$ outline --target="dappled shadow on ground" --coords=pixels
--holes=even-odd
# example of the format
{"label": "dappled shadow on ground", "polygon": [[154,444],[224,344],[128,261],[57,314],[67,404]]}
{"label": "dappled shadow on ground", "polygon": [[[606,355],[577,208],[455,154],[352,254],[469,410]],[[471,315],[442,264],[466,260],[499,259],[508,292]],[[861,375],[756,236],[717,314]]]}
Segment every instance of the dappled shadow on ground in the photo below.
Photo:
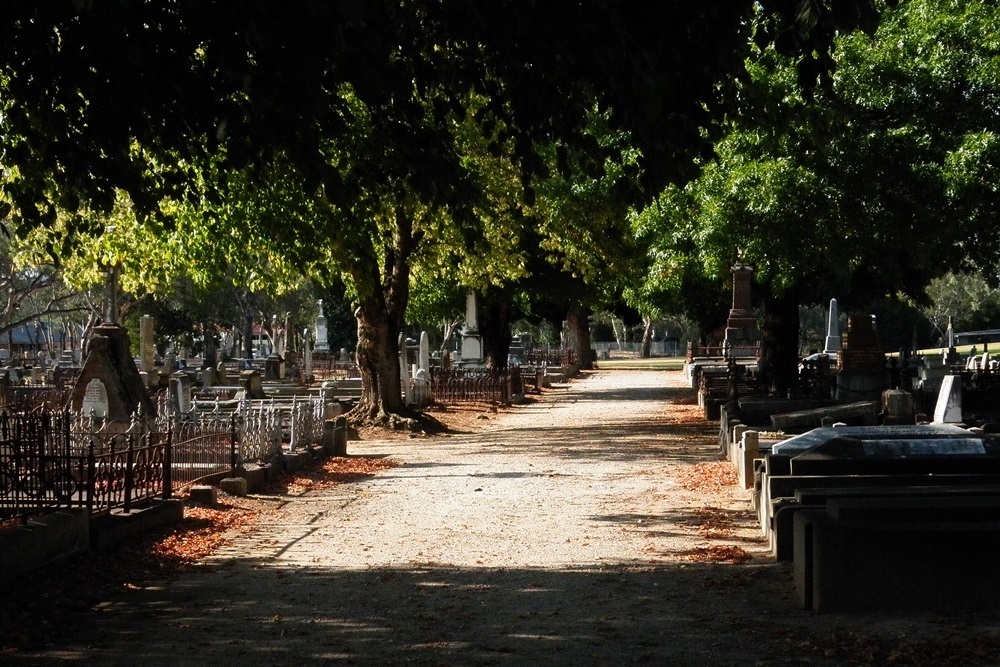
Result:
{"label": "dappled shadow on ground", "polygon": [[341,661],[347,664],[442,664],[446,665],[597,664],[636,662],[643,664],[735,664],[758,651],[755,624],[735,604],[720,614],[699,598],[722,595],[699,583],[720,575],[720,567],[610,567],[596,570],[468,569],[433,567],[347,571],[318,568],[274,569],[262,564],[239,563],[211,574],[189,575],[169,586],[133,591],[96,612],[82,613],[69,620],[73,633],[55,632],[40,639],[44,650],[3,655],[11,664],[114,664],[169,665],[208,664],[224,656],[223,664],[309,664]]}
{"label": "dappled shadow on ground", "polygon": [[[581,424],[578,429],[569,429],[563,426],[527,426],[519,428],[502,428],[463,436],[454,442],[455,449],[466,450],[471,455],[483,449],[497,448],[521,454],[535,454],[539,456],[563,458],[630,461],[648,459],[652,462],[704,461],[707,440],[712,442],[717,436],[717,426],[703,422],[695,424],[667,424],[660,420],[634,421]],[[420,441],[410,441],[409,445],[420,447]],[[363,442],[357,446],[363,450]]]}
{"label": "dappled shadow on ground", "polygon": [[[189,574],[170,584],[131,591],[95,611],[81,612],[62,619],[63,627],[37,637],[37,647],[0,656],[5,665],[55,665],[59,664],[173,666],[213,664],[268,665],[335,664],[380,665],[598,665],[621,664],[678,665],[821,665],[884,664],[899,646],[917,639],[904,637],[877,643],[847,616],[822,622],[794,606],[787,568],[776,565],[727,565],[677,562],[635,563],[576,569],[471,569],[435,566],[347,570],[316,567],[285,569],[245,560],[208,572]],[[989,664],[966,654],[942,664]],[[988,630],[980,618],[980,635]]]}

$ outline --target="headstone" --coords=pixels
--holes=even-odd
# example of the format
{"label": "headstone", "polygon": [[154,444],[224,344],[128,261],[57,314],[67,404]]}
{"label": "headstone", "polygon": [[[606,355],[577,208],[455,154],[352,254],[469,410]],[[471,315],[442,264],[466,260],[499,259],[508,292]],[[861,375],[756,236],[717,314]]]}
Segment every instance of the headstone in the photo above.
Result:
{"label": "headstone", "polygon": [[315,351],[324,353],[330,351],[328,339],[327,320],[323,313],[323,301],[319,299],[317,303],[318,311],[315,324],[316,338]]}
{"label": "headstone", "polygon": [[217,377],[220,385],[224,385],[224,386],[229,384],[228,372],[225,363],[219,362],[217,365]]}
{"label": "headstone", "polygon": [[934,422],[945,424],[955,424],[963,422],[962,407],[962,392],[961,377],[957,375],[948,375],[943,378],[938,395],[933,418]]}
{"label": "headstone", "polygon": [[178,372],[172,375],[171,379],[177,381],[170,384],[173,384],[176,392],[175,398],[178,411],[183,414],[191,412],[192,408],[192,400],[191,393],[192,383],[190,378],[187,373],[182,372]]}
{"label": "headstone", "polygon": [[419,369],[430,370],[430,364],[429,338],[426,331],[422,331],[420,337],[419,346],[418,363],[417,365]]}
{"label": "headstone", "polygon": [[467,295],[466,314],[466,326],[462,336],[461,349],[461,357],[463,361],[475,363],[481,362],[483,358],[482,343],[482,339],[478,332],[478,318],[476,297],[475,293],[470,291]]}
{"label": "headstone", "polygon": [[913,424],[915,421],[915,416],[913,396],[910,392],[898,389],[888,389],[882,394],[883,424],[892,425]]}
{"label": "headstone", "polygon": [[241,372],[239,381],[241,386],[243,399],[265,399],[266,395],[263,388],[259,372],[252,370],[246,370]]}
{"label": "headstone", "polygon": [[760,333],[752,311],[751,282],[753,271],[752,267],[744,264],[738,264],[732,267],[733,293],[733,300],[726,327],[724,345],[729,357],[754,357],[756,353],[756,347],[760,340]]}
{"label": "headstone", "polygon": [[832,297],[829,307],[827,333],[824,352],[830,354],[838,352],[841,348],[841,339],[839,325],[839,314],[837,300]]}
{"label": "headstone", "polygon": [[95,377],[90,380],[85,387],[80,409],[84,416],[91,416],[102,418],[107,416],[109,408],[108,392],[104,384],[100,379]]}
{"label": "headstone", "polygon": [[[106,418],[115,421],[128,421],[137,409],[146,415],[155,415],[155,409],[129,350],[128,334],[124,328],[116,325],[100,325],[93,330],[86,360],[70,396],[69,405],[74,411],[82,411],[85,398],[92,380],[97,379],[103,385],[107,398]],[[89,405],[101,403],[96,395],[97,389],[93,389]]]}

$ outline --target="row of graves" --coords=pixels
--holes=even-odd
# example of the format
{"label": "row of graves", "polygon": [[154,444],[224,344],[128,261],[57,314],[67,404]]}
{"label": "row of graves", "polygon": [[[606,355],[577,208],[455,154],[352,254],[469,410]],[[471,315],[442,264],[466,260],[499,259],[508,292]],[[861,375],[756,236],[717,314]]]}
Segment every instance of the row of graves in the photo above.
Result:
{"label": "row of graves", "polygon": [[[272,472],[295,470],[320,451],[336,455],[346,454],[346,424],[343,417],[362,393],[357,365],[342,350],[335,354],[327,345],[321,302],[315,324],[315,346],[306,344],[295,354],[278,335],[262,359],[221,361],[155,354],[153,320],[144,316],[140,326],[139,356],[132,358],[126,329],[113,323],[95,328],[85,358],[68,355],[53,365],[41,360],[31,368],[10,368],[0,375],[3,422],[0,426],[0,522],[64,507],[85,507],[95,513],[128,512],[146,502],[170,497],[188,487],[230,478],[265,481]],[[426,332],[415,345],[401,337],[399,367],[404,400],[411,405],[473,401],[510,404],[530,389],[537,390],[571,372],[562,353],[541,357],[535,364],[516,363],[503,373],[489,373],[482,367],[481,338],[474,325],[464,331],[461,351],[454,355],[431,355]],[[515,341],[511,354],[519,361],[537,354],[527,341]],[[470,294],[468,320],[476,323],[475,298]]]}
{"label": "row of graves", "polygon": [[[703,405],[720,424],[719,449],[734,464],[740,485],[752,495],[753,506],[776,561],[790,563],[798,603],[820,613],[907,609],[982,609],[1000,606],[1000,572],[995,563],[1000,549],[1000,369],[987,350],[961,356],[950,346],[937,357],[886,356],[879,347],[871,317],[851,317],[845,337],[836,332],[836,305],[833,301],[825,354],[803,360],[800,396],[770,397],[743,381],[754,371],[754,357],[732,355],[688,361]],[[753,339],[752,330],[739,343]]]}

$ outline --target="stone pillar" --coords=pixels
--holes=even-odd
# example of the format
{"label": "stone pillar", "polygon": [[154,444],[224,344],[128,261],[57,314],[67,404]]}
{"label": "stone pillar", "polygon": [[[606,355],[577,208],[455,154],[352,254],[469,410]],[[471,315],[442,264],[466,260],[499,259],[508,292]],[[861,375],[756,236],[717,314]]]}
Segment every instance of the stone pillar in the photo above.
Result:
{"label": "stone pillar", "polygon": [[409,365],[407,361],[405,336],[401,333],[398,340],[399,346],[399,356],[400,378],[403,399],[405,404],[410,404],[412,399],[411,394],[411,390],[409,380]]}
{"label": "stone pillar", "polygon": [[839,327],[839,314],[837,300],[834,298],[830,300],[828,319],[827,333],[824,352],[830,354],[838,352],[841,348],[841,339]]}
{"label": "stone pillar", "polygon": [[475,293],[470,291],[467,295],[466,314],[466,327],[463,333],[461,344],[461,357],[463,361],[469,361],[476,363],[481,362],[483,358],[482,345],[482,339],[478,332],[478,319],[476,299]]}
{"label": "stone pillar", "polygon": [[323,301],[319,299],[317,303],[318,311],[315,324],[316,338],[315,351],[325,353],[330,351],[328,340],[327,320],[323,313]]}
{"label": "stone pillar", "polygon": [[751,291],[752,267],[742,264],[738,264],[732,267],[733,293],[733,300],[727,323],[724,345],[730,356],[741,357],[751,357],[756,354],[750,349],[756,346],[761,338],[752,309]]}
{"label": "stone pillar", "polygon": [[310,330],[306,328],[303,334],[303,361],[304,367],[303,372],[306,378],[310,378],[313,374],[312,361],[312,343],[310,334]]}
{"label": "stone pillar", "polygon": [[143,315],[140,320],[140,360],[141,366],[140,370],[148,373],[155,371],[155,351],[154,328],[154,321],[152,317],[148,315]]}
{"label": "stone pillar", "polygon": [[418,368],[429,372],[430,364],[429,338],[426,331],[422,331],[420,336],[418,360]]}
{"label": "stone pillar", "polygon": [[474,292],[471,291],[467,293],[466,308],[466,329],[470,332],[478,332],[478,320],[476,296]]}

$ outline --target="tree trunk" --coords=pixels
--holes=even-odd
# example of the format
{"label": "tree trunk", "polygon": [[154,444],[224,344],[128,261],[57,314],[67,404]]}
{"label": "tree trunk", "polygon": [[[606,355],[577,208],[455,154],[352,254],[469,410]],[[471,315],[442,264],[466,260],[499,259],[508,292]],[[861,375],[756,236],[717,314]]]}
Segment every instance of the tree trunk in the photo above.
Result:
{"label": "tree trunk", "polygon": [[792,290],[779,296],[769,294],[766,299],[762,334],[760,367],[763,378],[776,396],[786,396],[797,391],[799,352],[798,346],[799,332],[799,304],[796,291]]}
{"label": "tree trunk", "polygon": [[590,338],[589,321],[590,309],[582,307],[573,307],[567,314],[566,320],[567,324],[566,333],[566,347],[573,352],[574,363],[578,365],[581,370],[593,370],[593,364]]}
{"label": "tree trunk", "polygon": [[478,315],[483,347],[484,361],[487,369],[494,371],[507,370],[511,339],[510,316],[511,294],[509,290],[491,290],[484,294]]}
{"label": "tree trunk", "polygon": [[653,321],[651,317],[644,317],[644,323],[645,327],[641,344],[640,354],[640,358],[647,359],[651,357],[651,346],[653,334]]}
{"label": "tree trunk", "polygon": [[377,294],[362,301],[355,313],[358,325],[357,359],[362,381],[362,395],[353,412],[365,422],[387,424],[392,421],[392,415],[398,415],[405,411],[400,380],[398,337],[399,328],[391,325],[388,311]]}
{"label": "tree trunk", "polygon": [[362,381],[362,394],[358,404],[351,412],[352,420],[397,428],[414,426],[410,411],[404,403],[400,375],[398,338],[402,328],[409,294],[410,258],[422,238],[422,232],[413,233],[413,221],[401,206],[395,209],[395,230],[393,246],[387,249],[381,270],[370,247],[356,249],[348,268],[358,295],[358,306],[355,312],[358,325],[357,359]]}

